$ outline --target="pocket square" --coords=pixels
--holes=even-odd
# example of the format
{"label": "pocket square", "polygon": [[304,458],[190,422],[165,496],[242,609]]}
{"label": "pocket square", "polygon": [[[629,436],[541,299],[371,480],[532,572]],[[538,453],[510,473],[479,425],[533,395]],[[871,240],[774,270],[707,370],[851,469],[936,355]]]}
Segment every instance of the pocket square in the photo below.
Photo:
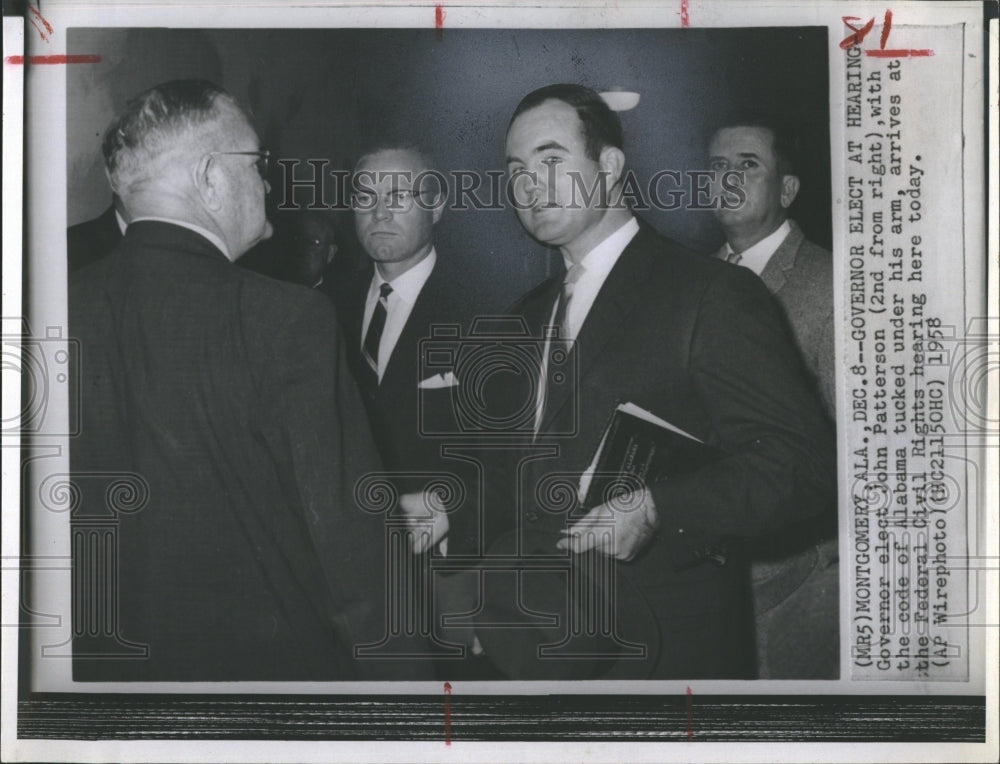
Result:
{"label": "pocket square", "polygon": [[423,380],[418,383],[418,389],[438,389],[458,386],[458,380],[451,371],[444,374],[438,374]]}

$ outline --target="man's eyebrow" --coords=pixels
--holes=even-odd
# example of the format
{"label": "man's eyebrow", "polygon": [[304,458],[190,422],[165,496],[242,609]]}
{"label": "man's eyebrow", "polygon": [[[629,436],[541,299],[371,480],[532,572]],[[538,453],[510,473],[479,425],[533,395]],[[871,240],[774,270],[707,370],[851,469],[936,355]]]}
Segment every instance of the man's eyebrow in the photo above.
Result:
{"label": "man's eyebrow", "polygon": [[[556,141],[549,141],[540,145],[531,150],[534,155],[549,150],[557,150],[566,152],[570,151],[566,147]],[[524,163],[520,158],[512,156],[507,156],[506,160],[507,164],[518,162]]]}

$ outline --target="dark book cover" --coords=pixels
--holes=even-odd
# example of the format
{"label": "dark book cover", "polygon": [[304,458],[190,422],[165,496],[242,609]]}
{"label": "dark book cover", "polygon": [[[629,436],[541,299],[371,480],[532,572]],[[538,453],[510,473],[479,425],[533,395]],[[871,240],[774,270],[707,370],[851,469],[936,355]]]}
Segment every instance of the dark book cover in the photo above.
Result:
{"label": "dark book cover", "polygon": [[613,413],[591,464],[593,469],[584,474],[583,506],[588,509],[602,504],[611,497],[607,494],[628,486],[630,481],[621,481],[623,477],[635,477],[646,485],[675,476],[689,473],[724,456],[724,452],[708,445],[632,403],[618,405]]}

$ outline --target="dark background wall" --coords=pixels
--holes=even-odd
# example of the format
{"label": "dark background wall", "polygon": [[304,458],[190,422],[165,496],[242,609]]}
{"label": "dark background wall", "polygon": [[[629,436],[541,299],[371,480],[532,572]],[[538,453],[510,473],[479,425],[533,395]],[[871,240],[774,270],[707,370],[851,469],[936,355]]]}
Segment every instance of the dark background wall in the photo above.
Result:
{"label": "dark background wall", "polygon": [[[802,192],[792,212],[809,237],[829,248],[831,240],[828,111],[827,41],[825,28],[692,30],[446,30],[439,39],[432,30],[244,30],[78,29],[69,31],[69,53],[100,53],[100,64],[68,67],[68,219],[71,224],[97,216],[111,200],[100,161],[100,135],[127,98],[161,81],[182,77],[204,77],[225,86],[251,111],[263,144],[279,157],[328,159],[330,169],[349,169],[360,150],[369,145],[400,141],[419,145],[435,155],[441,170],[504,170],[503,142],[509,115],[523,94],[552,82],[576,82],[601,90],[619,88],[641,93],[639,106],[622,114],[628,164],[643,185],[659,170],[705,169],[706,145],[714,125],[730,112],[759,109],[798,126],[802,139]],[[525,235],[511,209],[484,211],[447,211],[437,230],[438,247],[481,310],[498,310],[560,266],[558,259]],[[699,251],[712,251],[721,243],[721,234],[709,212],[680,209],[642,213],[660,231]],[[344,255],[353,254],[349,212],[338,216]],[[273,204],[280,192],[281,167],[272,173]]]}

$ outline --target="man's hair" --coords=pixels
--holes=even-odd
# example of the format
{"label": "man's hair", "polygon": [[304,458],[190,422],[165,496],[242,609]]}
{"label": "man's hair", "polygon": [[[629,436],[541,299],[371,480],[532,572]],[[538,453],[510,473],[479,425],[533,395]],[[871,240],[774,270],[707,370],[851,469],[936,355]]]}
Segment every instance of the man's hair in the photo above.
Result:
{"label": "man's hair", "polygon": [[572,84],[554,84],[537,89],[525,96],[516,107],[507,127],[508,134],[512,123],[522,114],[550,100],[558,100],[574,108],[581,122],[586,154],[592,160],[598,160],[602,149],[608,146],[623,150],[623,131],[619,117],[608,105],[597,92],[584,86]]}
{"label": "man's hair", "polygon": [[201,127],[220,118],[219,103],[224,102],[233,107],[237,113],[243,113],[229,93],[207,80],[173,80],[156,86],[130,100],[123,111],[112,121],[104,135],[102,147],[106,168],[113,190],[117,193],[127,193],[138,182],[147,179],[151,163],[164,152],[175,147],[181,139],[194,128]]}
{"label": "man's hair", "polygon": [[443,174],[438,170],[434,156],[425,150],[415,145],[406,143],[387,143],[378,144],[366,149],[360,154],[353,167],[352,176],[356,176],[360,170],[364,161],[380,154],[397,152],[408,154],[414,158],[419,169],[416,177],[409,178],[410,184],[414,183],[422,173],[429,173],[421,179],[422,191],[433,190],[444,196],[447,196],[447,186]]}
{"label": "man's hair", "polygon": [[353,172],[356,173],[360,168],[363,162],[379,154],[396,152],[409,154],[415,158],[417,163],[425,171],[437,172],[437,166],[433,157],[425,150],[415,145],[406,143],[395,144],[391,143],[373,145],[364,149],[354,164]]}
{"label": "man's hair", "polygon": [[776,160],[776,168],[780,176],[791,175],[796,175],[798,166],[799,140],[797,131],[789,124],[764,116],[752,114],[736,116],[721,122],[712,134],[714,135],[722,129],[744,127],[769,130],[772,136],[772,147]]}

